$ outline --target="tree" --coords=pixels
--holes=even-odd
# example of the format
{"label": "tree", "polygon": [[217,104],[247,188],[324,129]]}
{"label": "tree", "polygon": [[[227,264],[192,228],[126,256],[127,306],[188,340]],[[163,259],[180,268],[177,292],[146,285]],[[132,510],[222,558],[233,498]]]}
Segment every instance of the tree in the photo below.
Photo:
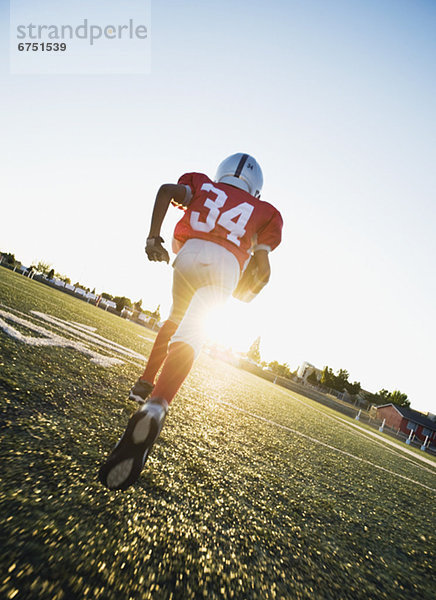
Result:
{"label": "tree", "polygon": [[47,277],[47,278],[51,280],[52,279],[53,279],[55,272],[53,268],[50,268],[52,269],[48,272]]}
{"label": "tree", "polygon": [[292,374],[290,370],[289,365],[286,363],[281,364],[277,361],[273,361],[268,364],[268,366],[272,372],[279,376],[287,378],[291,378]]}
{"label": "tree", "polygon": [[367,394],[366,397],[368,401],[376,405],[382,405],[391,403],[399,406],[410,407],[410,401],[408,398],[407,394],[403,393],[398,390],[393,391],[392,393],[385,389],[381,389],[380,391],[375,394]]}
{"label": "tree", "polygon": [[410,402],[408,398],[407,394],[403,393],[398,390],[394,390],[390,395],[390,402],[398,406],[410,407]]}
{"label": "tree", "polygon": [[133,306],[136,310],[140,311],[142,307],[142,299],[139,299],[138,301],[133,304]]}
{"label": "tree", "polygon": [[390,400],[391,394],[388,390],[384,389],[381,389],[380,391],[375,394],[371,394],[369,399],[373,404],[378,405],[382,405],[387,404],[392,401]]}
{"label": "tree", "polygon": [[336,389],[339,391],[343,391],[346,389],[348,381],[349,374],[347,370],[343,369],[339,369],[336,376],[335,377]]}
{"label": "tree", "polygon": [[101,295],[104,299],[113,301],[114,299],[112,295],[108,293],[104,292]]}
{"label": "tree", "polygon": [[5,263],[11,267],[18,268],[21,266],[21,262],[16,259],[14,254],[12,253],[3,253],[3,257],[1,252],[0,251],[0,256]]}
{"label": "tree", "polygon": [[132,305],[132,304],[130,299],[126,297],[118,297],[118,296],[113,298],[113,300],[116,304],[116,311],[121,312],[126,305],[130,309]]}
{"label": "tree", "polygon": [[323,386],[328,387],[335,389],[335,376],[332,369],[327,366],[325,366],[322,372],[320,382]]}
{"label": "tree", "polygon": [[252,344],[250,347],[249,351],[247,353],[247,358],[248,358],[256,363],[259,363],[261,359],[260,352],[260,339],[261,341],[260,335]]}
{"label": "tree", "polygon": [[360,382],[354,382],[352,385],[351,383],[347,381],[345,385],[345,388],[350,395],[358,395],[361,390],[361,386]]}
{"label": "tree", "polygon": [[318,385],[318,378],[316,372],[317,371],[312,371],[312,373],[307,377],[307,381],[313,385]]}
{"label": "tree", "polygon": [[151,316],[156,319],[156,321],[160,322],[161,321],[160,308],[160,303],[155,310],[150,316]]}
{"label": "tree", "polygon": [[158,305],[158,307],[154,310],[156,311],[152,311],[144,309],[143,308],[142,312],[149,317],[156,320],[158,322],[162,321],[161,320],[160,309],[160,305]]}
{"label": "tree", "polygon": [[51,265],[41,260],[37,263],[36,267],[37,271],[38,271],[46,275],[48,274],[51,268]]}
{"label": "tree", "polygon": [[84,290],[88,292],[90,291],[90,288],[89,288],[85,286],[79,282],[76,282],[74,285],[74,287],[83,289]]}
{"label": "tree", "polygon": [[62,281],[67,284],[71,284],[71,279],[65,275],[61,274],[57,272],[56,271],[55,276]]}
{"label": "tree", "polygon": [[16,259],[15,260],[15,255],[12,253],[8,253],[6,254],[5,255],[6,263],[10,265],[15,265]]}
{"label": "tree", "polygon": [[376,396],[378,396],[383,402],[388,403],[390,399],[391,394],[388,390],[384,389],[382,389],[378,392],[377,392]]}
{"label": "tree", "polygon": [[361,389],[361,386],[359,382],[354,382],[352,385],[348,380],[349,374],[346,369],[339,369],[335,375],[332,369],[327,366],[323,369],[320,382],[322,386],[328,387],[337,391],[342,392],[346,390],[352,395],[358,394]]}

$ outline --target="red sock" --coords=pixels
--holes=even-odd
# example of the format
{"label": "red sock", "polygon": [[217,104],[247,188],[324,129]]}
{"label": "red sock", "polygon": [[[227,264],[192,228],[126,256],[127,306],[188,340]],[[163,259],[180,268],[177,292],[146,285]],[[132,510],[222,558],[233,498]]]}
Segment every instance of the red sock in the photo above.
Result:
{"label": "red sock", "polygon": [[170,404],[172,400],[190,371],[194,361],[194,350],[190,345],[183,342],[175,342],[169,347],[169,352],[160,375],[153,391],[153,397],[157,397],[164,398]]}
{"label": "red sock", "polygon": [[177,329],[178,325],[174,321],[167,320],[161,328],[156,338],[152,349],[144,372],[139,378],[152,384],[153,384],[157,373],[164,361],[167,355],[169,341]]}

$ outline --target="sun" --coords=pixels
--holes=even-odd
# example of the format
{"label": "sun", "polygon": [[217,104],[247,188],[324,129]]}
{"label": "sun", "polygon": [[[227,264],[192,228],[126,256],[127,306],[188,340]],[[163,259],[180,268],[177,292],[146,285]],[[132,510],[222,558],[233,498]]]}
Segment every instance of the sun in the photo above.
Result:
{"label": "sun", "polygon": [[251,333],[246,330],[245,318],[241,318],[241,312],[238,308],[238,303],[230,301],[223,306],[213,308],[209,313],[204,325],[206,337],[211,342],[227,348],[231,348],[235,351],[247,351]]}

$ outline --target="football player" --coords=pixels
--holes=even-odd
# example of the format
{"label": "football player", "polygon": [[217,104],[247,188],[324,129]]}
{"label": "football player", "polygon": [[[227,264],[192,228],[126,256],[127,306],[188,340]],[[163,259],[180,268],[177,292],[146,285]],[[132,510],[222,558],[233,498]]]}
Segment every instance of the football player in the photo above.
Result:
{"label": "football player", "polygon": [[[263,178],[261,168],[255,159],[248,154],[238,153],[227,158],[220,164],[214,182],[205,174],[192,172],[183,175],[176,184],[165,184],[160,187],[155,202],[145,250],[149,260],[169,263],[169,254],[160,235],[162,224],[170,203],[185,211],[174,230],[173,251],[177,254],[173,266],[172,308],[169,316],[158,333],[144,372],[132,388],[129,397],[142,405],[130,419],[125,432],[99,470],[100,481],[110,489],[126,489],[137,480],[153,445],[160,433],[170,404],[189,372],[202,346],[202,322],[207,311],[232,295],[246,302],[251,301],[268,282],[270,275],[269,253],[281,242],[282,219],[278,210],[270,204],[259,199]],[[155,382],[156,374],[162,366],[161,374]]]}

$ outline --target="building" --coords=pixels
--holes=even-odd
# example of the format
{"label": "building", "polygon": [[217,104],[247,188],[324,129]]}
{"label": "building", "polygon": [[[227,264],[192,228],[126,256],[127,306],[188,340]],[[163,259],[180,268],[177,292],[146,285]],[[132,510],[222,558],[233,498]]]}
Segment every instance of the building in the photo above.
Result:
{"label": "building", "polygon": [[381,405],[376,407],[377,414],[377,418],[382,421],[385,419],[385,425],[402,432],[409,437],[411,430],[416,438],[423,443],[428,436],[428,443],[432,445],[436,445],[436,421],[421,413],[415,410],[390,403],[390,404]]}
{"label": "building", "polygon": [[321,380],[322,370],[317,368],[309,362],[305,361],[299,367],[297,371],[297,376],[305,381],[306,381],[309,376],[315,373],[317,378],[318,382]]}
{"label": "building", "polygon": [[132,319],[133,315],[133,311],[126,306],[124,306],[121,311],[121,317],[128,319]]}

